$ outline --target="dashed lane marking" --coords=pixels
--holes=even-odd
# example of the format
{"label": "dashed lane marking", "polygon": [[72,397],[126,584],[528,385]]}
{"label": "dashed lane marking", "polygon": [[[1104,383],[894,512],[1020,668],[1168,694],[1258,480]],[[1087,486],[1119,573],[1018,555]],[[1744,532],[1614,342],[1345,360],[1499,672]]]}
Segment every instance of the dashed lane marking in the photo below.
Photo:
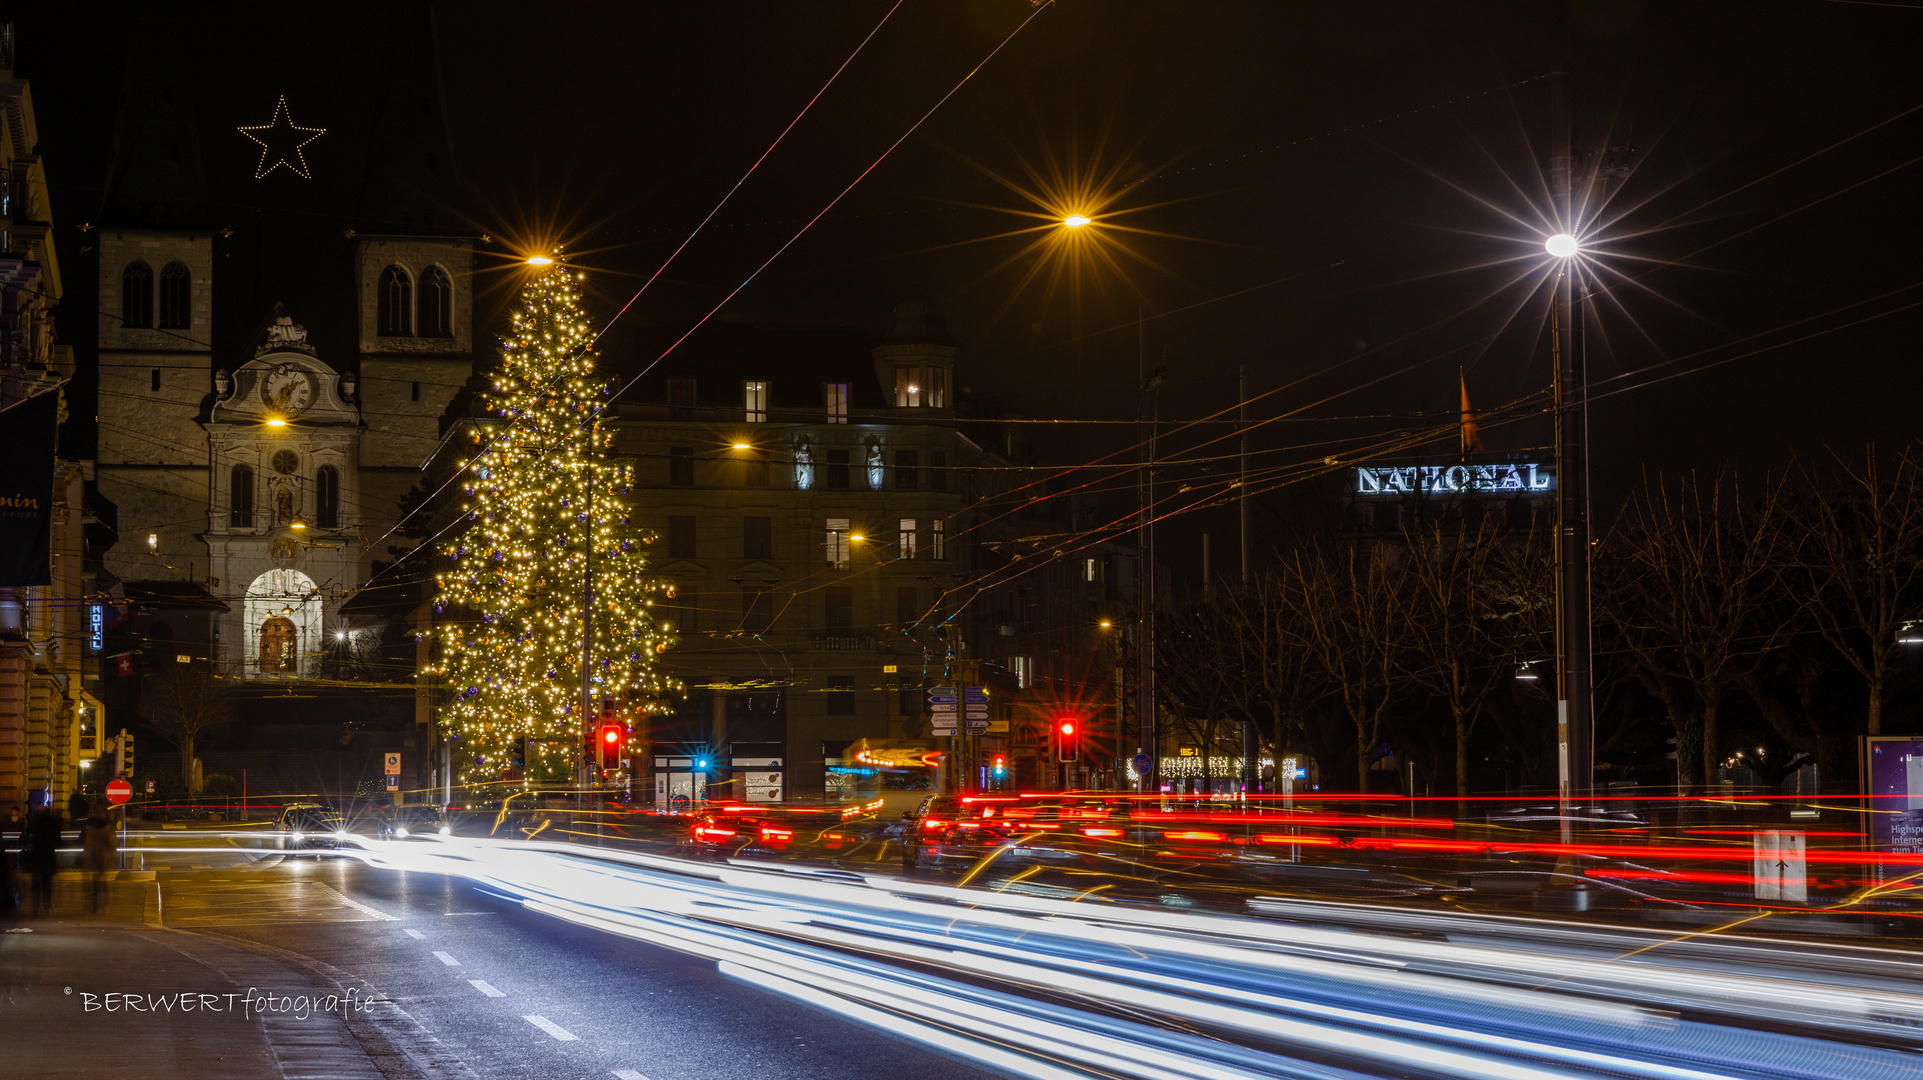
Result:
{"label": "dashed lane marking", "polygon": [[425,935],[421,932],[412,928],[404,928],[404,932],[411,937],[417,940],[425,940]]}
{"label": "dashed lane marking", "polygon": [[435,950],[433,955],[447,966],[460,966],[459,962],[445,951]]}
{"label": "dashed lane marking", "polygon": [[484,980],[472,979],[467,982],[488,997],[505,997],[505,993],[499,990]]}
{"label": "dashed lane marking", "polygon": [[619,1080],[647,1080],[649,1079],[639,1072],[631,1069],[618,1069],[613,1071],[613,1075]]}
{"label": "dashed lane marking", "polygon": [[523,1018],[545,1032],[558,1041],[578,1041],[577,1036],[542,1016],[536,1015],[527,1015]]}

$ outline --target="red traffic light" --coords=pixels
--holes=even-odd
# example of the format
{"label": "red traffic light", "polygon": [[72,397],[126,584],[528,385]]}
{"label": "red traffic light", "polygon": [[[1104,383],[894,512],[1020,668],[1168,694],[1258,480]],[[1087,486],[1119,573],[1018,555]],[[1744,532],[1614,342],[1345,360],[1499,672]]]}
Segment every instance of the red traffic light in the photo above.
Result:
{"label": "red traffic light", "polygon": [[604,728],[603,738],[606,743],[612,744],[617,743],[620,737],[618,729],[611,727]]}
{"label": "red traffic light", "polygon": [[1075,734],[1076,726],[1073,720],[1065,720],[1060,721],[1059,728],[1060,733],[1066,736]]}

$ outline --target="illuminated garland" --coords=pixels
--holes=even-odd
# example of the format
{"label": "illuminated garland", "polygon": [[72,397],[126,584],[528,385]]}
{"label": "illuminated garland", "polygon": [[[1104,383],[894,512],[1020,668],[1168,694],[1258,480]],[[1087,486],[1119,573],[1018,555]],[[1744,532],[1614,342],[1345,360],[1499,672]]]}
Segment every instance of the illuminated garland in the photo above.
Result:
{"label": "illuminated garland", "polygon": [[574,270],[556,264],[526,286],[485,405],[501,423],[470,434],[477,449],[465,479],[467,528],[440,549],[434,632],[442,650],[435,670],[447,695],[439,715],[444,733],[453,740],[462,784],[498,781],[524,749],[526,778],[570,779],[592,730],[580,715],[585,560],[591,553],[593,621],[589,660],[592,712],[612,698],[630,735],[620,757],[634,754],[636,733],[678,685],[660,672],[660,657],[674,638],[652,611],[658,597],[672,596],[672,587],[649,572],[652,534],[633,523],[632,468],[606,460],[613,434],[594,422],[608,387],[593,376],[591,336]]}

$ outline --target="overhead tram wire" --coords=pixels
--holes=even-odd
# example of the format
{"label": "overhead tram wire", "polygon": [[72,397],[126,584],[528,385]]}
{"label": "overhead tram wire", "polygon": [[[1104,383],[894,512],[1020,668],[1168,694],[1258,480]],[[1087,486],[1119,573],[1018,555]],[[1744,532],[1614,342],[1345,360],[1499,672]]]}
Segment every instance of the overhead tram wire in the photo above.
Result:
{"label": "overhead tram wire", "polygon": [[[900,7],[904,0],[897,0],[808,101],[694,228],[621,307],[582,347],[581,352],[589,351],[639,299],[738,192],[816,104]],[[421,505],[427,505],[466,471],[465,463]],[[507,436],[508,430],[495,434],[495,441]],[[378,543],[392,533],[391,529],[372,543]],[[405,516],[394,528],[406,521]]]}
{"label": "overhead tram wire", "polygon": [[[593,424],[603,410],[643,377],[698,330],[756,278],[828,213],[851,191],[876,168],[880,166],[889,156],[951,98],[1010,42],[1037,17],[1045,10],[1053,6],[1056,0],[1042,0],[1029,15],[1008,35],[1003,39],[976,65],[893,143],[811,219],[798,230],[770,256],[717,304],[699,319],[693,326],[618,390],[605,396],[605,400],[591,409],[586,423]],[[448,479],[422,502],[423,507],[431,504],[433,499],[437,496],[464,473],[473,459],[471,454],[467,463],[463,463]],[[416,512],[419,508],[405,516],[392,528],[374,541],[375,544],[384,539]],[[420,549],[418,548],[396,559],[392,565],[396,565]],[[496,440],[505,436],[505,430],[495,435]],[[789,129],[784,129],[784,137]],[[809,107],[815,102],[811,99]],[[656,278],[649,278],[651,283]],[[729,197],[734,193],[732,188]],[[756,166],[761,162],[758,158]],[[841,69],[837,69],[838,76]],[[598,333],[594,340],[598,340]]]}

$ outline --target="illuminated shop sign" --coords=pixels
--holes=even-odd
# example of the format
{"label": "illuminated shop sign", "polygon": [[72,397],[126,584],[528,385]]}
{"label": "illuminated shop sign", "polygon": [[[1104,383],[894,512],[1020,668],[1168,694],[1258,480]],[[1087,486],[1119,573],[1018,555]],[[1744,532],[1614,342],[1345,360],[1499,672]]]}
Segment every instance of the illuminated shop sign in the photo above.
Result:
{"label": "illuminated shop sign", "polygon": [[88,607],[88,626],[87,649],[92,652],[99,653],[104,645],[104,632],[105,624],[104,605],[91,603]]}
{"label": "illuminated shop sign", "polygon": [[1436,496],[1464,493],[1487,494],[1513,494],[1546,493],[1555,490],[1554,466],[1531,463],[1512,464],[1355,467],[1354,472],[1354,494],[1420,494]]}

